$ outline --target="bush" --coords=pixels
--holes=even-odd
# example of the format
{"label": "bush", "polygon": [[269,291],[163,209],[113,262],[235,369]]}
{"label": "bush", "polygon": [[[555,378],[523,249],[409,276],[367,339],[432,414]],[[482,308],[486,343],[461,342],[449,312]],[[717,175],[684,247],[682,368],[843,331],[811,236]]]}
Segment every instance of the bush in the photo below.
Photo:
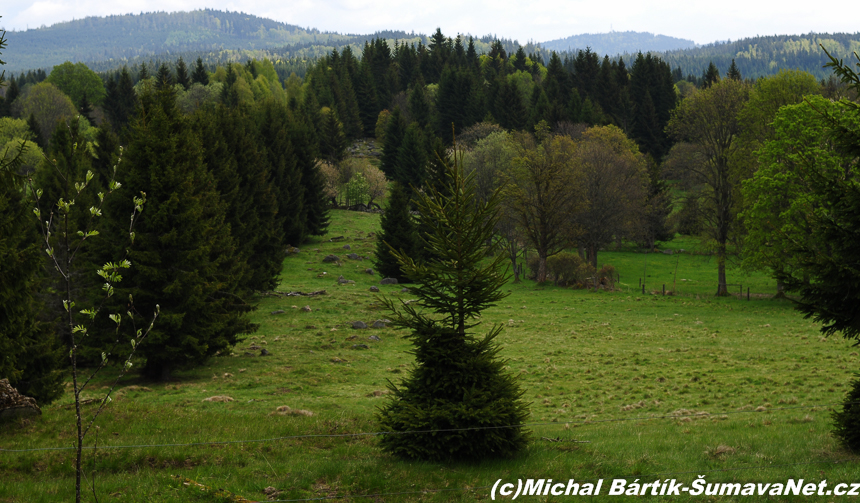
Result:
{"label": "bush", "polygon": [[837,439],[841,445],[853,452],[860,453],[860,374],[857,374],[855,379],[851,382],[851,388],[845,398],[842,405],[842,409],[833,412],[832,417],[834,421],[834,429],[832,433]]}
{"label": "bush", "polygon": [[[576,253],[572,252],[562,252],[547,259],[547,278],[552,280],[556,286],[566,286],[578,288],[586,288],[593,287],[595,272],[595,268]],[[526,261],[529,271],[528,279],[537,279],[538,257],[534,256]],[[614,267],[604,265],[604,269],[609,268],[614,272]]]}

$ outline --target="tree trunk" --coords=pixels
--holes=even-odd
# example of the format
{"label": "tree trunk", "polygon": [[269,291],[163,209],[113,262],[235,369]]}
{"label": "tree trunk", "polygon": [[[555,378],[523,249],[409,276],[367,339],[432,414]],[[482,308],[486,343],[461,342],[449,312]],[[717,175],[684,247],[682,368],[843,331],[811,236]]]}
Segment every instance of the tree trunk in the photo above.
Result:
{"label": "tree trunk", "polygon": [[727,289],[726,272],[726,247],[725,243],[720,243],[717,248],[718,274],[718,288],[716,296],[728,296],[729,294]]}
{"label": "tree trunk", "polygon": [[543,254],[539,254],[537,281],[538,283],[542,283],[546,281],[547,273],[547,259],[546,255],[542,253]]}

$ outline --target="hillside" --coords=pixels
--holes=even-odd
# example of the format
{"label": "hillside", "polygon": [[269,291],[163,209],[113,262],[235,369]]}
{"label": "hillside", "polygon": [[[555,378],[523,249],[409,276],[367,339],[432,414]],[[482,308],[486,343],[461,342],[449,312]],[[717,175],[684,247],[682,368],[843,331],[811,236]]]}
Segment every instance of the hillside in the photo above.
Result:
{"label": "hillside", "polygon": [[327,45],[349,39],[350,36],[299,27],[247,14],[206,9],[189,12],[160,12],[101,17],[91,17],[57,24],[43,28],[8,32],[7,70],[13,72],[36,68],[49,68],[65,61],[82,62],[121,60],[160,55],[194,52],[215,52],[225,49],[239,49],[252,50],[298,44]]}
{"label": "hillside", "polygon": [[645,32],[626,31],[618,32],[613,32],[607,33],[574,35],[566,38],[547,41],[540,44],[543,48],[560,52],[569,51],[583,50],[589,47],[598,54],[613,56],[626,53],[647,52],[660,52],[697,47],[695,41]]}
{"label": "hillside", "polygon": [[831,74],[830,70],[822,67],[828,60],[826,55],[818,45],[821,44],[837,58],[847,59],[854,52],[860,52],[860,32],[852,34],[844,33],[811,33],[803,35],[784,35],[764,36],[742,39],[732,42],[710,44],[693,48],[664,51],[657,54],[674,68],[680,67],[684,76],[691,74],[699,77],[712,60],[724,76],[734,58],[743,78],[753,78],[775,74],[781,69],[801,69],[823,79]]}

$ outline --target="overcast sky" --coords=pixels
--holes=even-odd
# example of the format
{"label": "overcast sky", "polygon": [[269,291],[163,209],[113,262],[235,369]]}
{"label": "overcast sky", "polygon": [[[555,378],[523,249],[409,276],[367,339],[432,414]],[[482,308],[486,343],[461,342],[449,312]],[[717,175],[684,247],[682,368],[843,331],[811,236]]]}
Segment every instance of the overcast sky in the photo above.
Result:
{"label": "overcast sky", "polygon": [[34,2],[8,0],[0,10],[0,25],[9,30],[22,30],[83,17],[158,11],[194,10],[204,8],[245,12],[287,23],[328,31],[363,34],[385,29],[402,30],[430,34],[439,26],[446,35],[461,33],[480,35],[492,34],[525,42],[530,40],[541,42],[583,33],[603,33],[611,31],[644,31],[693,40],[699,44],[759,35],[796,34],[815,32],[857,32],[860,27],[860,3],[856,0],[837,0],[820,4],[806,0],[763,1],[759,0],[724,0],[720,1],[682,0],[545,0],[539,3],[508,0],[428,0],[418,2],[369,0],[256,0],[250,1],[208,0],[38,0]]}

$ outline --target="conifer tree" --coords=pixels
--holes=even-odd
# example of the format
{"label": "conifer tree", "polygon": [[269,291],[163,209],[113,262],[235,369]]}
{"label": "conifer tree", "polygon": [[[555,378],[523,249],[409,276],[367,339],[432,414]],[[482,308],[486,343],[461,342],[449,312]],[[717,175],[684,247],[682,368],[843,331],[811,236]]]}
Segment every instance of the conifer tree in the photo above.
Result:
{"label": "conifer tree", "polygon": [[202,58],[198,57],[195,68],[191,76],[192,83],[199,83],[205,86],[209,84],[209,77],[208,73],[203,65]]}
{"label": "conifer tree", "polygon": [[465,177],[458,163],[448,170],[448,198],[434,191],[420,197],[418,205],[428,237],[424,245],[432,250],[428,261],[417,261],[405,253],[393,252],[404,274],[416,284],[410,290],[418,303],[397,302],[392,299],[384,299],[396,326],[408,329],[417,363],[399,385],[390,384],[391,398],[379,411],[378,418],[384,431],[395,433],[380,437],[383,449],[401,457],[430,460],[482,459],[512,456],[526,447],[529,435],[523,424],[529,413],[516,378],[504,369],[507,361],[497,358],[500,348],[494,341],[503,328],[495,325],[483,338],[473,335],[481,312],[506,296],[500,289],[507,279],[501,269],[506,257],[501,253],[490,264],[482,265],[498,218],[500,200],[497,192],[486,204],[477,202],[473,177]]}
{"label": "conifer tree", "polygon": [[143,81],[149,78],[149,74],[148,69],[145,62],[142,62],[140,67],[139,69],[138,78],[138,82]]}
{"label": "conifer tree", "polygon": [[707,88],[720,80],[720,76],[719,71],[714,63],[710,62],[708,67],[705,71],[702,76],[702,87]]}
{"label": "conifer tree", "polygon": [[387,123],[384,142],[380,159],[380,168],[388,179],[392,180],[396,179],[398,167],[400,147],[402,143],[407,125],[403,117],[399,107],[395,107],[389,118]]}
{"label": "conifer tree", "polygon": [[735,80],[742,80],[742,76],[735,62],[735,59],[733,58],[730,66],[727,72],[727,78]]}
{"label": "conifer tree", "polygon": [[338,162],[344,159],[346,155],[347,141],[343,131],[343,127],[333,111],[329,109],[323,115],[322,131],[318,135],[321,156],[329,162],[333,164]]}
{"label": "conifer tree", "polygon": [[0,112],[0,116],[12,116],[11,107],[14,102],[20,94],[20,90],[17,83],[16,79],[12,78],[10,81],[9,86],[4,97],[3,108]]}
{"label": "conifer tree", "polygon": [[81,103],[78,109],[79,113],[85,118],[86,118],[91,125],[95,125],[95,121],[93,115],[94,110],[92,105],[88,98],[86,90],[84,91],[82,96]]}
{"label": "conifer tree", "polygon": [[403,185],[411,196],[414,190],[420,189],[423,185],[426,175],[426,166],[428,161],[426,140],[420,126],[413,121],[407,128],[398,151],[397,166],[393,179]]}
{"label": "conifer tree", "polygon": [[419,75],[413,84],[412,91],[409,96],[409,111],[413,121],[417,122],[422,128],[427,128],[431,122],[431,112],[425,89],[425,84],[423,78]]}
{"label": "conifer tree", "polygon": [[155,79],[156,90],[164,87],[172,87],[174,83],[172,75],[166,63],[162,63],[159,67]]}
{"label": "conifer tree", "polygon": [[43,149],[46,149],[48,145],[44,137],[41,132],[42,130],[38,122],[33,113],[31,113],[27,119],[27,125],[34,142]]}
{"label": "conifer tree", "polygon": [[176,83],[182,85],[185,90],[186,90],[190,87],[191,81],[188,74],[188,69],[182,57],[180,57],[177,62],[176,67]]}
{"label": "conifer tree", "polygon": [[401,272],[400,266],[392,250],[396,250],[406,256],[415,257],[420,253],[419,240],[415,221],[410,212],[411,205],[407,191],[401,184],[394,182],[391,186],[386,208],[380,219],[381,232],[377,236],[374,266],[381,276],[395,278],[400,282],[409,282],[408,278]]}
{"label": "conifer tree", "polygon": [[145,89],[141,97],[141,112],[128,134],[128,147],[123,161],[131,165],[120,195],[106,212],[112,226],[118,229],[127,228],[126,216],[131,212],[131,195],[146,193],[147,217],[140,220],[135,230],[134,245],[128,255],[133,265],[113,299],[127,299],[132,292],[141,312],[154,311],[156,302],[162,306],[158,323],[137,352],[147,360],[142,371],[152,379],[169,380],[173,371],[200,364],[208,358],[233,346],[242,334],[251,332],[255,328],[246,317],[251,306],[244,301],[238,286],[245,266],[238,261],[235,243],[225,219],[225,207],[216,189],[216,181],[205,165],[200,139],[176,106],[173,88],[165,87],[157,91]]}
{"label": "conifer tree", "polygon": [[371,71],[369,62],[363,59],[359,67],[357,77],[356,96],[359,109],[359,114],[364,133],[369,136],[373,134],[379,111],[377,96]]}
{"label": "conifer tree", "polygon": [[[40,275],[43,253],[31,221],[32,204],[23,197],[23,190],[18,183],[5,181],[0,184],[0,376],[6,377],[21,394],[35,398],[40,405],[47,405],[63,394],[61,363],[65,351],[61,349],[51,324],[38,320],[45,310],[45,306],[35,294],[44,284]],[[0,169],[15,172],[19,166],[0,158]]]}

